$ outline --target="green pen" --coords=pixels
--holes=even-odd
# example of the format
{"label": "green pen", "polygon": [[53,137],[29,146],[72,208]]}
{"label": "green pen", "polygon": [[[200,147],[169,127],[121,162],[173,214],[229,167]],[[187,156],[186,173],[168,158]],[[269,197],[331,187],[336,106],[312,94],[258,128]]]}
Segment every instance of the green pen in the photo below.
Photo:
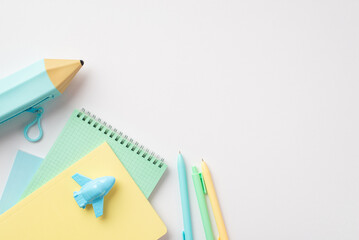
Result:
{"label": "green pen", "polygon": [[199,207],[200,209],[201,216],[204,229],[206,238],[208,240],[214,240],[214,238],[212,228],[208,211],[206,203],[205,195],[206,193],[206,189],[205,185],[204,180],[201,173],[199,173],[197,169],[194,165],[192,168],[192,177],[195,189]]}

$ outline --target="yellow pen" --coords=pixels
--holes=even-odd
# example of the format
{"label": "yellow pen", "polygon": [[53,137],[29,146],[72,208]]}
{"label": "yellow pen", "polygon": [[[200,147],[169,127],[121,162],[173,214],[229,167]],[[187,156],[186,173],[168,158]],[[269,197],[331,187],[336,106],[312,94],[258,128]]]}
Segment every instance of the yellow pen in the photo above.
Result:
{"label": "yellow pen", "polygon": [[218,239],[223,240],[228,240],[228,235],[225,226],[218,199],[215,190],[210,172],[206,163],[202,160],[201,166],[202,170],[202,173],[207,190],[207,191],[210,201],[215,219],[219,234],[219,235]]}

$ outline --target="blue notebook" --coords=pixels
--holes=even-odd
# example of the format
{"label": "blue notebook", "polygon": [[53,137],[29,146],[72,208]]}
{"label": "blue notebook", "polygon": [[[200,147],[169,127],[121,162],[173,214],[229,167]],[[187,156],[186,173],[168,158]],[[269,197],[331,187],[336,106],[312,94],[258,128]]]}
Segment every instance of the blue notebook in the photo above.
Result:
{"label": "blue notebook", "polygon": [[17,154],[14,162],[8,179],[3,193],[1,197],[0,204],[0,214],[5,212],[12,207],[19,201],[22,194],[28,185],[41,164],[43,159],[19,150]]}

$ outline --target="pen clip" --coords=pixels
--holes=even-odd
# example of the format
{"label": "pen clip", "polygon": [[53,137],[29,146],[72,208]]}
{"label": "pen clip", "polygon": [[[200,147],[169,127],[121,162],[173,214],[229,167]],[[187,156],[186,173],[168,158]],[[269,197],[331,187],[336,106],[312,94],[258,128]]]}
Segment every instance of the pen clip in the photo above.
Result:
{"label": "pen clip", "polygon": [[204,194],[207,194],[206,186],[205,183],[202,173],[199,173],[199,176],[201,181],[202,189]]}
{"label": "pen clip", "polygon": [[[36,115],[36,119],[25,127],[24,131],[24,135],[27,140],[31,142],[35,142],[39,141],[42,137],[43,135],[43,131],[41,125],[41,120],[44,109],[41,107],[37,108],[30,108],[25,111],[29,112],[37,114]],[[28,136],[28,132],[31,127],[36,124],[36,122],[39,130],[39,135],[35,138],[31,138]]]}
{"label": "pen clip", "polygon": [[185,232],[184,231],[182,232],[183,240],[185,240]]}

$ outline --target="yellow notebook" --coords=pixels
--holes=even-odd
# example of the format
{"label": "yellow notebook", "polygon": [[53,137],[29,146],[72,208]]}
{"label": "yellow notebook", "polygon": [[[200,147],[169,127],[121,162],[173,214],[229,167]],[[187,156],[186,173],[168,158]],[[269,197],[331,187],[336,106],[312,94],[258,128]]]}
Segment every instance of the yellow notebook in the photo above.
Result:
{"label": "yellow notebook", "polygon": [[[160,218],[107,143],[104,143],[39,189],[9,210],[0,216],[0,239],[23,240],[46,240],[81,239],[85,240],[118,239],[124,240],[131,239],[159,239],[167,232],[166,227]],[[80,191],[80,186],[71,178],[76,172],[93,179],[104,176],[114,176],[116,181],[112,189],[104,198],[104,213],[102,217],[96,218],[91,205],[87,205],[85,210],[79,207],[73,197],[73,191]]]}

